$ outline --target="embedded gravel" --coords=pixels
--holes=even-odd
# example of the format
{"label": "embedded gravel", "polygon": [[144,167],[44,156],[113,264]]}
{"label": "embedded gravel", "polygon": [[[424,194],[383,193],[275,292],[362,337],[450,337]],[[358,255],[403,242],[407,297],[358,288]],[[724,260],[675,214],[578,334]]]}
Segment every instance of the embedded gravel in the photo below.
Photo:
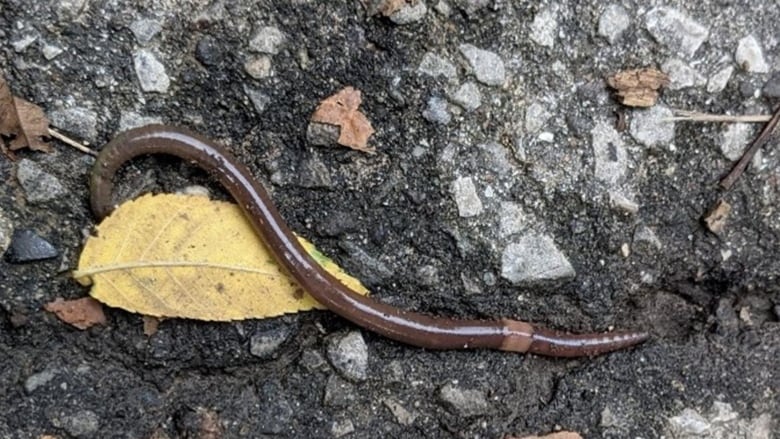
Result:
{"label": "embedded gravel", "polygon": [[[0,66],[14,93],[41,106],[58,128],[99,148],[119,130],[155,121],[190,127],[230,146],[269,189],[289,224],[362,281],[385,303],[434,314],[474,318],[513,317],[572,332],[646,328],[653,338],[635,349],[590,359],[565,360],[490,351],[429,351],[392,342],[323,311],[260,321],[222,323],[166,319],[153,336],[144,336],[142,316],[107,308],[108,325],[79,332],[41,309],[57,297],[80,298],[89,292],[68,277],[94,221],[88,208],[87,175],[94,160],[56,141],[53,154],[18,151],[16,161],[0,161],[0,336],[0,437],[152,438],[197,437],[496,438],[573,430],[586,437],[625,438],[779,438],[780,382],[780,147],[771,140],[730,192],[719,192],[717,182],[761,126],[669,122],[673,109],[735,114],[771,114],[780,93],[780,10],[767,2],[712,2],[419,0],[388,17],[378,14],[380,1],[158,0],[152,2],[2,0],[0,4]],[[317,103],[348,85],[363,91],[362,109],[374,126],[374,156],[328,144],[334,133],[308,124]],[[142,158],[126,168],[117,187],[122,198],[202,184],[221,199],[227,197],[205,174],[171,158]],[[635,67],[661,67],[673,80],[656,107],[642,111],[623,107],[613,99],[603,79],[612,72]],[[28,231],[53,246],[58,257],[22,263],[6,258],[16,230]],[[700,218],[720,197],[733,206],[720,235],[713,235]]]}

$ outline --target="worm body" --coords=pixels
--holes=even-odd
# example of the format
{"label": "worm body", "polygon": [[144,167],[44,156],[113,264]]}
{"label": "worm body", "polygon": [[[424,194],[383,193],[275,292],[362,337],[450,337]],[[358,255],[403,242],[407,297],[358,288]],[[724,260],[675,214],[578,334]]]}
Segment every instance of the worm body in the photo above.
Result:
{"label": "worm body", "polygon": [[184,129],[161,125],[151,125],[127,131],[119,135],[101,150],[91,174],[91,206],[96,218],[101,219],[109,214],[114,207],[112,199],[114,175],[125,162],[142,155],[163,154],[176,156],[205,170],[215,176],[237,202],[254,229],[266,244],[277,260],[301,286],[327,308],[357,325],[403,343],[431,349],[454,349],[485,348],[561,357],[592,356],[638,344],[647,339],[648,335],[643,332],[622,332],[574,335],[538,327],[528,323],[509,319],[493,320],[462,320],[432,316],[404,310],[355,293],[321,268],[300,245],[272,202],[268,193],[252,176],[247,168],[222,147],[209,139]]}

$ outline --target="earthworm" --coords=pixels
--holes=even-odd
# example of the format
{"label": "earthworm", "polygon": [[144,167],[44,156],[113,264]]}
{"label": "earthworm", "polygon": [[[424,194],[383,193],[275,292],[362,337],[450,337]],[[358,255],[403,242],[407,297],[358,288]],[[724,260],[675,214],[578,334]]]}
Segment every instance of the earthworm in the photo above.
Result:
{"label": "earthworm", "polygon": [[202,136],[185,129],[162,125],[149,125],[121,133],[100,151],[90,177],[91,207],[98,221],[108,215],[115,208],[112,199],[114,174],[126,162],[141,155],[160,154],[176,156],[207,171],[218,179],[240,206],[254,230],[263,240],[277,260],[302,288],[328,309],[359,326],[397,341],[429,349],[459,349],[484,348],[561,357],[592,356],[628,347],[645,341],[649,335],[644,332],[619,332],[584,334],[575,335],[543,328],[526,322],[508,319],[484,320],[473,320],[438,317],[404,310],[356,293],[328,273],[305,251],[281,216],[265,189],[251,174],[248,168],[231,155],[225,148]]}

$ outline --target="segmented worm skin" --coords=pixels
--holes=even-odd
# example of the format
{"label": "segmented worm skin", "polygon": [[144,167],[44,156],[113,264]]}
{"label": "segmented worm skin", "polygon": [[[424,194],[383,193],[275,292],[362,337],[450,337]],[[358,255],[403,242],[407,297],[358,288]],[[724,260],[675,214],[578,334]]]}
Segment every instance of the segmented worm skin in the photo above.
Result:
{"label": "segmented worm skin", "polygon": [[277,210],[263,186],[254,179],[247,168],[222,147],[209,139],[185,129],[162,125],[150,125],[127,131],[119,135],[101,150],[91,175],[91,207],[96,217],[101,220],[115,208],[112,199],[114,174],[126,162],[141,155],[160,154],[176,156],[211,173],[227,190],[238,203],[256,232],[267,245],[278,261],[301,286],[327,308],[359,326],[404,343],[430,349],[457,349],[486,348],[559,357],[592,356],[628,347],[643,342],[649,336],[643,332],[620,332],[574,335],[538,327],[529,323],[513,320],[464,320],[432,316],[400,309],[356,293],[321,268],[301,246]]}

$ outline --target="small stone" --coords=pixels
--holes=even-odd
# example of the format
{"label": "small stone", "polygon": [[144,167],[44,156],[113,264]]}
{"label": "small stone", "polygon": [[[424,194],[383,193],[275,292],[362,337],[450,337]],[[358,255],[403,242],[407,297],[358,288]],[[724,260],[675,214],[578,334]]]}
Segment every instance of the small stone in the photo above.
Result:
{"label": "small stone", "polygon": [[431,52],[427,52],[423,57],[418,68],[418,72],[434,77],[442,76],[450,80],[456,79],[457,71],[454,65],[448,60]]}
{"label": "small stone", "polygon": [[444,125],[448,124],[451,120],[451,115],[449,111],[447,101],[443,98],[434,96],[428,99],[427,106],[422,113],[423,117],[430,122],[437,123]]}
{"label": "small stone", "polygon": [[[249,98],[258,114],[262,114],[265,110],[270,102],[271,102],[271,98],[262,92],[258,90],[249,87],[245,85],[244,90],[245,93]],[[338,138],[338,131],[335,137]],[[336,127],[337,132],[339,127]],[[329,140],[333,140],[330,137]],[[334,125],[330,125],[331,127]]]}
{"label": "small stone", "polygon": [[250,338],[250,353],[254,356],[263,359],[277,358],[279,349],[289,337],[291,332],[288,326],[281,326],[262,331],[256,331]]}
{"label": "small stone", "polygon": [[319,352],[312,350],[305,350],[301,355],[299,362],[302,367],[311,372],[327,369],[327,365],[324,357]]}
{"label": "small stone", "polygon": [[334,421],[331,428],[331,434],[337,438],[353,433],[355,430],[354,426],[351,420],[347,419],[343,419],[345,420]]}
{"label": "small stone", "polygon": [[428,286],[433,286],[438,285],[440,281],[439,277],[438,270],[435,266],[431,265],[423,265],[417,270],[416,275],[418,281],[421,285]]}
{"label": "small stone", "polygon": [[661,242],[655,233],[651,228],[644,225],[640,225],[634,231],[632,248],[634,252],[641,252],[648,253],[653,250],[660,250],[662,246]]}
{"label": "small stone", "polygon": [[614,44],[629,26],[631,21],[630,17],[626,9],[622,6],[618,4],[613,4],[606,7],[599,19],[598,28],[599,35],[607,39],[610,44]]}
{"label": "small stone", "polygon": [[203,66],[218,66],[223,62],[225,57],[221,48],[216,39],[210,35],[206,35],[197,42],[195,49],[195,57]]}
{"label": "small stone", "polygon": [[161,32],[162,26],[160,22],[153,19],[139,19],[130,24],[130,29],[138,43],[142,45],[148,44],[155,36]]}
{"label": "small stone", "polygon": [[720,199],[712,206],[704,216],[703,219],[708,229],[715,234],[719,234],[723,232],[726,222],[731,210],[731,205],[724,200]]}
{"label": "small stone", "polygon": [[306,136],[309,143],[319,146],[327,146],[336,144],[340,134],[340,129],[338,126],[324,123],[314,122],[310,122],[307,128]]}
{"label": "small stone", "polygon": [[670,58],[662,65],[661,70],[669,76],[670,83],[669,88],[673,90],[678,90],[686,88],[705,85],[706,79],[688,64],[684,61],[678,58]]}
{"label": "small stone", "polygon": [[258,29],[249,44],[249,48],[251,51],[273,55],[278,54],[286,40],[285,36],[278,28],[270,26],[265,26]]}
{"label": "small stone", "polygon": [[545,8],[537,13],[531,25],[530,34],[530,38],[536,43],[541,46],[552,48],[554,45],[557,32],[558,23],[557,20],[557,11],[553,8]]}
{"label": "small stone", "polygon": [[463,389],[452,384],[448,383],[441,388],[439,392],[439,400],[446,407],[457,414],[465,417],[482,415],[487,413],[490,409],[484,392],[477,390]]}
{"label": "small stone", "polygon": [[144,116],[138,113],[131,111],[123,111],[120,115],[119,127],[118,131],[120,132],[139,127],[151,124],[158,124],[162,123],[162,118],[155,116]]}
{"label": "small stone", "polygon": [[357,331],[352,331],[345,335],[334,338],[328,346],[328,357],[333,367],[345,378],[352,381],[363,381],[367,379],[368,357],[368,350],[362,335]]}
{"label": "small stone", "polygon": [[675,126],[674,122],[665,120],[672,117],[673,113],[668,108],[658,105],[645,110],[636,110],[630,127],[630,133],[633,138],[640,143],[650,147],[671,143],[674,138],[674,132]]}
{"label": "small stone", "polygon": [[12,42],[11,44],[15,52],[19,53],[23,52],[38,39],[38,36],[33,34],[29,34],[24,36],[19,39]]}
{"label": "small stone", "polygon": [[97,431],[100,425],[100,420],[97,414],[90,410],[82,410],[70,415],[66,416],[60,419],[60,425],[57,427],[61,427],[71,435],[77,437],[90,437]]}
{"label": "small stone", "polygon": [[501,86],[505,81],[505,70],[503,61],[498,55],[493,52],[483,50],[469,44],[463,44],[459,46],[460,53],[466,58],[474,73],[478,81],[490,86]]}
{"label": "small stone", "polygon": [[765,60],[761,46],[753,35],[749,35],[739,40],[735,55],[735,59],[739,66],[741,66],[743,70],[753,73],[766,73],[769,71],[769,67]]}
{"label": "small stone", "polygon": [[96,112],[87,108],[81,107],[73,107],[64,109],[51,111],[49,114],[49,118],[52,125],[59,127],[90,141],[93,142],[97,139],[97,119],[98,117]]}
{"label": "small stone", "polygon": [[646,28],[657,42],[663,45],[671,51],[688,59],[692,58],[700,46],[708,38],[709,30],[685,14],[671,7],[659,7],[651,10],[645,16],[645,22]]}
{"label": "small stone", "polygon": [[473,82],[466,82],[459,87],[459,88],[449,95],[452,102],[458,105],[467,111],[475,111],[481,104],[481,94],[477,85]]}
{"label": "small stone", "polygon": [[13,224],[9,218],[5,214],[0,206],[0,254],[4,253],[10,245],[14,228]]}
{"label": "small stone", "polygon": [[451,190],[458,209],[459,215],[464,218],[471,217],[481,214],[483,210],[483,205],[477,193],[476,188],[471,177],[459,177],[452,183]]}
{"label": "small stone", "polygon": [[433,7],[438,13],[445,17],[449,17],[452,13],[452,9],[448,2],[444,0],[439,0]]}
{"label": "small stone", "polygon": [[14,231],[10,245],[5,255],[5,259],[10,263],[25,263],[49,259],[56,257],[59,253],[55,247],[32,230],[23,229]]}
{"label": "small stone", "polygon": [[416,415],[405,408],[398,402],[389,398],[387,398],[382,401],[383,403],[393,415],[398,423],[401,425],[408,426],[413,424],[415,419],[416,419]]}
{"label": "small stone", "polygon": [[724,156],[730,160],[737,160],[741,157],[753,134],[754,127],[750,124],[746,123],[731,123],[726,125],[722,133],[721,138],[720,149]]}
{"label": "small stone", "polygon": [[574,277],[576,273],[568,260],[557,247],[549,235],[528,233],[508,245],[504,250],[502,256],[501,276],[514,284],[532,283],[542,281],[570,278]]}
{"label": "small stone", "polygon": [[718,93],[725,89],[733,73],[734,69],[733,65],[726,65],[726,66],[714,73],[708,80],[706,90],[710,93]]}
{"label": "small stone", "polygon": [[522,232],[528,227],[528,222],[527,217],[519,204],[512,202],[501,202],[499,210],[499,234],[501,237],[505,237]]}
{"label": "small stone", "polygon": [[55,3],[58,19],[62,21],[71,21],[77,18],[79,15],[84,13],[85,7],[87,0],[60,0]]}
{"label": "small stone", "polygon": [[595,168],[594,172],[596,179],[610,186],[614,186],[624,179],[628,168],[628,162],[627,151],[623,141],[620,135],[613,127],[610,123],[604,120],[600,120],[591,131],[591,137],[593,146],[595,163]]}
{"label": "small stone", "polygon": [[549,143],[553,143],[555,140],[554,133],[549,132],[545,131],[540,133],[539,134],[537,138],[542,142]]}
{"label": "small stone", "polygon": [[41,51],[43,55],[46,60],[51,60],[61,54],[65,50],[58,46],[51,44],[46,43],[42,46]]}
{"label": "small stone", "polygon": [[525,129],[527,133],[535,133],[544,127],[545,123],[549,120],[552,115],[548,108],[548,105],[544,102],[536,100],[531,102],[526,110],[524,123]]}
{"label": "small stone", "polygon": [[18,162],[17,169],[17,178],[25,193],[25,197],[29,203],[41,203],[46,202],[60,198],[65,194],[65,190],[59,180],[54,175],[47,173],[37,162],[27,159],[23,159]]}
{"label": "small stone", "polygon": [[343,379],[336,375],[331,375],[328,379],[325,388],[323,399],[323,406],[334,408],[346,408],[352,405],[357,399],[356,387],[351,383]]}
{"label": "small stone", "polygon": [[417,22],[423,19],[427,12],[427,8],[425,2],[420,0],[412,4],[406,4],[400,9],[391,15],[390,15],[389,19],[396,24],[403,25]]}
{"label": "small stone", "polygon": [[330,170],[321,159],[318,154],[313,154],[304,159],[299,168],[298,182],[302,187],[309,188],[328,188],[333,186],[333,181],[330,174]]}
{"label": "small stone", "polygon": [[762,89],[763,95],[770,98],[780,98],[780,73],[776,73],[765,83]]}
{"label": "small stone", "polygon": [[273,73],[271,57],[262,55],[249,58],[244,65],[244,70],[253,78],[260,79],[272,76]]}
{"label": "small stone", "polygon": [[45,385],[51,381],[57,375],[55,370],[48,369],[29,376],[25,381],[24,387],[26,393],[30,394],[34,392],[39,388]]}
{"label": "small stone", "polygon": [[146,49],[140,49],[134,55],[134,64],[136,75],[139,81],[142,90],[146,92],[151,92],[166,93],[170,85],[170,80],[166,72],[165,66],[161,63],[151,51]]}
{"label": "small stone", "polygon": [[609,407],[605,407],[602,411],[600,417],[600,427],[605,428],[615,427],[619,425],[618,419],[616,417],[612,412]]}
{"label": "small stone", "polygon": [[639,211],[639,207],[638,203],[619,191],[609,191],[609,197],[611,205],[619,210],[629,214],[635,214]]}

